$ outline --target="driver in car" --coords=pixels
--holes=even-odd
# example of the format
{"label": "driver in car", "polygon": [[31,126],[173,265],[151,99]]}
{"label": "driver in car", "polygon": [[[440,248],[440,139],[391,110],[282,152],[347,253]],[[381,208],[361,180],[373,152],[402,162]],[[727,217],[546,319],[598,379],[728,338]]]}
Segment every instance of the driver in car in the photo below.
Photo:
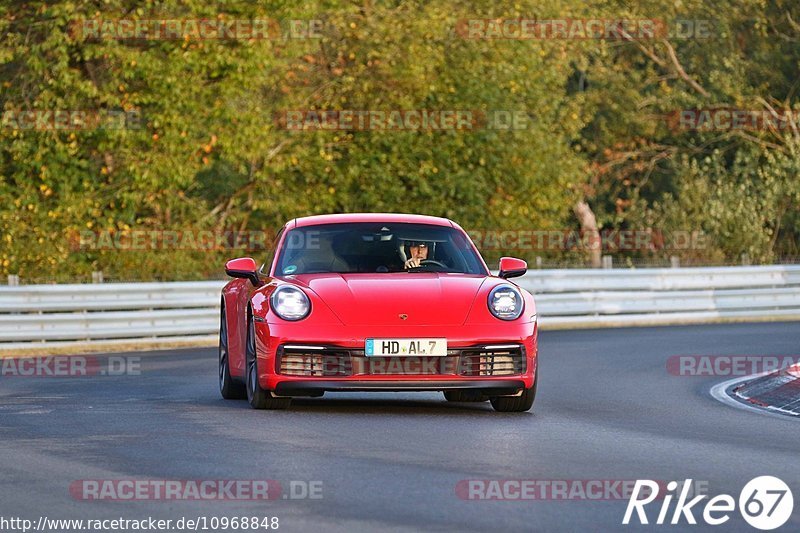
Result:
{"label": "driver in car", "polygon": [[408,245],[410,258],[405,263],[404,268],[407,269],[419,267],[422,261],[428,259],[429,247],[427,243],[419,241],[412,241],[408,243]]}

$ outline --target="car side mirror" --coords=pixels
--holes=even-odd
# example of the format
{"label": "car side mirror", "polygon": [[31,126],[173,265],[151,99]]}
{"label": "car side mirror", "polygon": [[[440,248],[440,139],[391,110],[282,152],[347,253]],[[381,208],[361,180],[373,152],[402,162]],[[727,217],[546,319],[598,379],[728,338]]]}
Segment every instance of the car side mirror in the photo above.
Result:
{"label": "car side mirror", "polygon": [[231,259],[225,265],[225,270],[227,275],[234,278],[238,278],[249,279],[253,285],[257,287],[261,285],[261,281],[257,271],[258,268],[255,260],[249,257]]}
{"label": "car side mirror", "polygon": [[507,257],[501,257],[499,264],[499,277],[505,279],[521,276],[525,274],[527,270],[527,263],[523,260],[517,258]]}

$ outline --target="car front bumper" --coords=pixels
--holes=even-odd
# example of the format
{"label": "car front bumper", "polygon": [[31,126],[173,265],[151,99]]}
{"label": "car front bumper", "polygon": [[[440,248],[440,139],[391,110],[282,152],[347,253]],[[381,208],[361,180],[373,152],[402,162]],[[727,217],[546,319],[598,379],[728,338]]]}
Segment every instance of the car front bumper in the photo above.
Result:
{"label": "car front bumper", "polygon": [[331,391],[348,392],[381,391],[388,392],[468,390],[479,390],[485,394],[498,396],[513,395],[521,389],[526,387],[525,379],[496,379],[444,380],[436,380],[420,381],[405,379],[396,379],[366,380],[358,379],[336,380],[295,380],[279,382],[274,392],[279,396],[294,396],[317,395],[322,392]]}
{"label": "car front bumper", "polygon": [[[302,327],[298,324],[268,324],[256,323],[259,381],[262,387],[279,395],[315,396],[327,391],[408,391],[483,390],[495,395],[513,395],[521,389],[533,387],[537,363],[537,323],[513,323],[496,325],[400,328],[395,326],[362,328],[324,327]],[[438,357],[365,357],[364,352],[365,338],[421,338],[447,337],[449,355]]]}

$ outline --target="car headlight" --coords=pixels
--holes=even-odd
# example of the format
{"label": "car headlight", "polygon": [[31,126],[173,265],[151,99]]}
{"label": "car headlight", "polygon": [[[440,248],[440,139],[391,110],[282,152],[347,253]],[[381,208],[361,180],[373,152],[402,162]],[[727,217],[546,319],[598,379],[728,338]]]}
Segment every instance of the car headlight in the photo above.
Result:
{"label": "car headlight", "polygon": [[500,285],[491,290],[488,299],[488,306],[491,313],[496,317],[503,320],[514,320],[520,317],[522,313],[524,305],[523,299],[521,293],[514,287],[510,285]]}
{"label": "car headlight", "polygon": [[287,285],[284,285],[277,288],[272,294],[270,300],[272,309],[280,318],[290,321],[296,321],[304,318],[310,313],[310,302],[306,294],[301,290],[295,287]]}

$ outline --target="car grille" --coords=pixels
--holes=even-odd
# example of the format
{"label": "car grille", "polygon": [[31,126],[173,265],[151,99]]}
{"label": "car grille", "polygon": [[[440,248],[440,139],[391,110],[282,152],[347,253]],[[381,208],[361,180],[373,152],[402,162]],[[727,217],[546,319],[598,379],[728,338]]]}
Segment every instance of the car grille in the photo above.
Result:
{"label": "car grille", "polygon": [[488,348],[473,350],[463,350],[461,356],[460,375],[469,376],[505,376],[521,374],[526,371],[526,361],[524,349],[520,346],[505,348]]}
{"label": "car grille", "polygon": [[317,350],[299,346],[297,347],[280,347],[278,354],[278,373],[290,376],[328,377],[350,375],[350,355],[348,350],[326,349]]}
{"label": "car grille", "polygon": [[278,349],[276,369],[279,374],[291,376],[322,377],[388,375],[439,375],[484,377],[489,376],[506,376],[522,374],[526,368],[525,349],[519,345],[499,347],[485,347],[450,349],[445,357],[367,357],[363,350],[352,350],[317,346],[311,347],[286,345]]}

